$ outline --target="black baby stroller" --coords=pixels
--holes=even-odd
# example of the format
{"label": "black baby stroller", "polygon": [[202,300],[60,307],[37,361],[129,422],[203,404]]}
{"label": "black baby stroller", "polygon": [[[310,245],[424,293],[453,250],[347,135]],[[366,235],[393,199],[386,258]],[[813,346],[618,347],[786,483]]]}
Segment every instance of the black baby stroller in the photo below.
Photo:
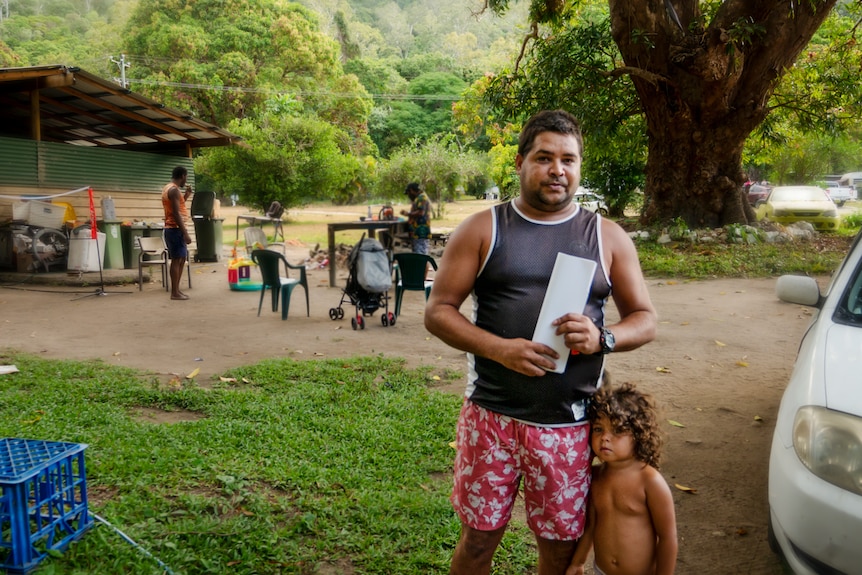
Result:
{"label": "black baby stroller", "polygon": [[389,290],[392,286],[392,278],[391,255],[380,242],[372,238],[365,238],[364,234],[348,255],[348,277],[339,306],[329,309],[329,317],[333,320],[342,319],[344,315],[343,305],[348,301],[355,306],[355,314],[351,321],[352,329],[365,329],[365,316],[370,316],[381,307],[385,310],[380,320],[383,326],[396,325],[396,315],[388,310]]}

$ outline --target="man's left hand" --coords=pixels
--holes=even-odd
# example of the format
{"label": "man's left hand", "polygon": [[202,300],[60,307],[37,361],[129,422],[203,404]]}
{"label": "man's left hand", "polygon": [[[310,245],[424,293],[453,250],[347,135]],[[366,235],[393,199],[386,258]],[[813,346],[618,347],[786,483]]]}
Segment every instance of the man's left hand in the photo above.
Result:
{"label": "man's left hand", "polygon": [[557,326],[556,335],[563,335],[566,346],[570,349],[585,354],[589,354],[598,353],[601,349],[599,329],[591,319],[583,314],[569,313],[553,321],[553,325]]}

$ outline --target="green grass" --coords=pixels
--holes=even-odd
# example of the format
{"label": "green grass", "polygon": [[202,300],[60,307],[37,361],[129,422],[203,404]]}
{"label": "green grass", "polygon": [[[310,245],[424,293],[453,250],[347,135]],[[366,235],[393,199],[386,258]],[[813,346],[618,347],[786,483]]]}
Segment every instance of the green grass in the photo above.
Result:
{"label": "green grass", "polygon": [[[454,432],[461,398],[429,389],[427,369],[408,370],[401,361],[376,357],[326,361],[272,360],[224,374],[239,383],[217,382],[212,389],[187,384],[173,390],[130,370],[88,362],[46,361],[32,356],[11,354],[0,358],[0,363],[17,365],[21,373],[0,378],[0,436],[85,443],[90,510],[120,529],[177,574],[253,574],[316,573],[324,563],[341,566],[335,572],[421,574],[446,571],[460,527],[449,503]],[[161,573],[157,562],[120,538],[110,527],[98,524],[61,556],[45,559],[36,574]],[[518,525],[506,536],[494,573],[529,573],[535,560],[531,534]],[[171,424],[157,424],[140,417],[141,409],[188,412],[197,419]]]}
{"label": "green grass", "polygon": [[811,242],[740,244],[694,244],[684,243],[668,246],[662,246],[654,242],[638,242],[637,246],[644,275],[654,277],[673,277],[699,279],[722,277],[770,277],[787,274],[829,275],[839,266],[853,238],[838,235],[829,237],[825,241]]}

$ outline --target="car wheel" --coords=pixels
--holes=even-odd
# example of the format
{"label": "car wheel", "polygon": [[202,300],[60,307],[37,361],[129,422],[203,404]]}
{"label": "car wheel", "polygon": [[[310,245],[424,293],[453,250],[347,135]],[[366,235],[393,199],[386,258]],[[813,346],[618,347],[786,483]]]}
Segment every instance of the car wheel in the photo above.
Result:
{"label": "car wheel", "polygon": [[846,201],[839,201],[841,202],[836,202],[836,203],[839,208],[844,206],[845,202]]}
{"label": "car wheel", "polygon": [[604,217],[607,217],[608,215],[608,210],[603,208],[598,208],[597,211],[597,213]]}

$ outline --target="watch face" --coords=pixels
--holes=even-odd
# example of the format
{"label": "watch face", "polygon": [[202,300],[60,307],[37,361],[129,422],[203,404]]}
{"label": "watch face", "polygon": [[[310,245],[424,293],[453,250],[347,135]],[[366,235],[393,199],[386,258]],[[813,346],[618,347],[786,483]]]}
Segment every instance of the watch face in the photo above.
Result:
{"label": "watch face", "polygon": [[602,336],[601,338],[602,350],[605,354],[613,351],[615,347],[615,338],[612,332],[606,328],[602,328]]}

